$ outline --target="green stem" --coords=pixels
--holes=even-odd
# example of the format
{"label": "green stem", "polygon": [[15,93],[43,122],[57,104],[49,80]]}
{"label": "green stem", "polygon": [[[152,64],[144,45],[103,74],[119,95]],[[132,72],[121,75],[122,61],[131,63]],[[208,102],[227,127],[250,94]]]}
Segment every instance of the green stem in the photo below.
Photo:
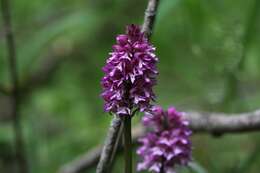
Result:
{"label": "green stem", "polygon": [[132,173],[132,143],[131,126],[131,116],[126,116],[126,118],[125,116],[123,120],[124,122],[124,133],[123,137],[124,141],[125,162],[125,173]]}
{"label": "green stem", "polygon": [[164,167],[162,167],[161,166],[160,173],[164,173]]}
{"label": "green stem", "polygon": [[162,165],[160,169],[160,173],[164,173],[165,172],[164,167],[164,165],[165,159],[162,159],[161,163]]}

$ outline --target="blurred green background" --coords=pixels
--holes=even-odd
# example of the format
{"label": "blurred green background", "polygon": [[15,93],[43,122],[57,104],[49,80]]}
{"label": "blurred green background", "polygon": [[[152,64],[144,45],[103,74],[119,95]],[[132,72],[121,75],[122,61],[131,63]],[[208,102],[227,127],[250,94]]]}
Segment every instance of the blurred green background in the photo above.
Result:
{"label": "blurred green background", "polygon": [[[32,173],[54,173],[63,165],[85,152],[103,142],[109,122],[112,117],[103,112],[103,102],[99,96],[101,91],[100,80],[103,75],[101,69],[115,41],[115,36],[125,31],[125,25],[133,23],[142,24],[147,1],[133,0],[54,0],[50,1],[42,0],[12,0],[11,3],[14,28],[17,46],[20,83],[24,87],[23,98],[21,108],[22,120],[26,141],[26,149]],[[151,42],[157,47],[157,54],[160,61],[158,65],[160,73],[155,91],[158,97],[157,102],[165,108],[171,105],[176,106],[178,110],[185,111],[193,110],[204,111],[239,112],[255,110],[260,107],[260,32],[260,0],[161,0]],[[193,155],[197,169],[191,170],[183,169],[179,172],[216,173],[259,173],[260,165],[260,133],[251,133],[250,134],[226,135],[219,137],[203,134],[196,134],[193,138]],[[9,97],[0,92],[0,173],[7,173],[11,170],[13,153],[13,132],[10,120],[10,114]],[[6,48],[1,17],[0,24],[0,83],[7,87],[11,87],[8,65]],[[113,172],[122,172],[122,162],[119,156]],[[95,173],[93,168],[85,173]],[[134,119],[140,119],[141,114]]]}

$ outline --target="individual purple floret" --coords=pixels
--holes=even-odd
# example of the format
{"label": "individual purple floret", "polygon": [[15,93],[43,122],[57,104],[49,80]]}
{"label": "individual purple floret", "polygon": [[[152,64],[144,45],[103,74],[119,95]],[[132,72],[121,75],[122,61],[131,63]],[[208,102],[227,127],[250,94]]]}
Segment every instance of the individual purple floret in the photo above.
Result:
{"label": "individual purple floret", "polygon": [[117,41],[116,45],[113,46],[113,51],[110,55],[106,62],[106,64],[103,68],[105,75],[102,79],[102,83],[103,89],[102,96],[105,102],[104,109],[106,112],[110,112],[114,113],[118,115],[131,115],[131,111],[135,109],[139,109],[141,111],[145,111],[151,107],[150,102],[155,99],[155,96],[152,89],[156,82],[156,77],[158,73],[156,66],[158,59],[154,53],[155,49],[149,42],[138,26],[134,25],[127,26],[126,34],[118,35],[116,39]]}
{"label": "individual purple floret", "polygon": [[137,165],[138,171],[145,170],[158,173],[164,172],[165,173],[175,173],[174,169],[175,169],[177,165],[186,166],[191,159],[191,144],[190,137],[192,132],[188,127],[189,123],[183,117],[183,113],[177,112],[174,107],[170,107],[166,112],[160,107],[157,106],[152,109],[151,113],[147,113],[143,118],[143,124],[147,127],[152,129],[143,137],[138,140],[143,145],[137,149],[137,154],[141,156],[142,162]]}

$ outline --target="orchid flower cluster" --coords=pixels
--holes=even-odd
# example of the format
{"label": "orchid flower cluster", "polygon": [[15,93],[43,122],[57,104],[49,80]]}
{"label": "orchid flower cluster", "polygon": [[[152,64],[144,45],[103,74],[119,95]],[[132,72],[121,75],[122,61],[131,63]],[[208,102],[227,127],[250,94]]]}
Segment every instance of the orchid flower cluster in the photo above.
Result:
{"label": "orchid flower cluster", "polygon": [[105,102],[104,109],[105,111],[114,113],[120,116],[131,115],[131,110],[136,109],[140,110],[142,112],[148,110],[150,107],[150,102],[156,98],[152,89],[156,82],[156,77],[158,73],[156,69],[156,63],[158,59],[154,53],[155,49],[149,42],[138,26],[134,25],[127,26],[126,34],[118,35],[116,39],[117,40],[117,44],[113,46],[113,51],[110,55],[105,66],[103,68],[105,75],[102,80],[102,84],[103,88],[102,96]]}
{"label": "orchid flower cluster", "polygon": [[184,119],[183,116],[184,113],[176,111],[175,107],[171,107],[165,112],[161,107],[157,106],[152,109],[150,113],[146,113],[143,118],[143,122],[144,126],[152,128],[150,132],[149,132],[143,137],[138,140],[141,142],[142,146],[138,148],[137,153],[139,155],[143,158],[143,162],[138,164],[138,170],[147,170],[152,171],[158,173],[162,172],[169,173],[175,173],[174,169],[177,165],[181,165],[186,166],[191,159],[191,143],[189,139],[192,132],[188,127],[189,122]]}
{"label": "orchid flower cluster", "polygon": [[126,30],[126,34],[118,35],[116,38],[116,43],[113,47],[113,51],[110,53],[103,70],[105,74],[101,82],[103,90],[101,95],[105,102],[104,106],[104,110],[115,114],[120,117],[133,117],[133,112],[137,111],[144,112],[143,123],[150,130],[146,135],[138,140],[141,144],[136,153],[141,156],[142,162],[138,164],[137,168],[139,171],[143,170],[147,170],[151,172],[159,173],[163,172],[168,173],[175,173],[175,169],[177,165],[187,165],[191,158],[191,143],[189,138],[191,134],[191,131],[188,127],[189,123],[183,117],[183,113],[177,111],[171,106],[166,112],[160,106],[152,106],[151,102],[155,100],[155,95],[153,91],[153,88],[156,83],[156,78],[158,74],[156,66],[158,59],[155,54],[155,47],[149,43],[148,39],[138,26],[134,25],[129,25]]}

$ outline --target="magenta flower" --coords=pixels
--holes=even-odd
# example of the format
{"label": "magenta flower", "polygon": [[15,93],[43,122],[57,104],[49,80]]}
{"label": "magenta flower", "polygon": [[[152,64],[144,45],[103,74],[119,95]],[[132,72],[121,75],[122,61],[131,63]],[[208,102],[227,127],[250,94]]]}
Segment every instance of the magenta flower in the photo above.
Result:
{"label": "magenta flower", "polygon": [[175,173],[174,169],[178,165],[186,165],[191,159],[191,143],[190,138],[192,131],[188,128],[189,122],[183,119],[183,113],[177,112],[175,108],[171,107],[165,112],[162,108],[157,106],[152,109],[151,113],[147,113],[143,118],[143,124],[149,128],[149,126],[152,130],[138,141],[143,145],[137,149],[137,154],[141,156],[143,160],[137,167],[138,171],[145,170],[158,173],[162,172],[169,173]]}
{"label": "magenta flower", "polygon": [[158,73],[156,69],[156,63],[158,59],[154,53],[155,49],[149,42],[138,26],[134,25],[127,26],[126,34],[118,35],[116,39],[117,40],[117,44],[113,46],[113,51],[107,60],[106,64],[103,68],[105,75],[102,80],[102,84],[103,88],[102,96],[105,102],[104,109],[105,111],[114,113],[118,115],[131,115],[131,111],[135,109],[142,111],[148,110],[151,106],[150,102],[154,100],[155,96],[153,92],[153,87],[156,83],[156,77]]}

